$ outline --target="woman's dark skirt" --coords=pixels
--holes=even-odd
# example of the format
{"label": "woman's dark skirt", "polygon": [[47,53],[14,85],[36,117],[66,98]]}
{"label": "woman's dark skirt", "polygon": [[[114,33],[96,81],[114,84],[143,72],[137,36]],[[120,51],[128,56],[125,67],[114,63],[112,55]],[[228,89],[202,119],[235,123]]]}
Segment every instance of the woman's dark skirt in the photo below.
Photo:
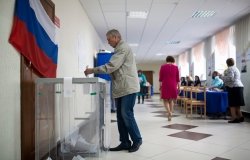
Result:
{"label": "woman's dark skirt", "polygon": [[244,106],[245,104],[244,100],[244,96],[243,91],[244,91],[244,87],[235,87],[229,88],[231,87],[226,87],[226,91],[228,92],[228,101],[229,107],[237,107]]}

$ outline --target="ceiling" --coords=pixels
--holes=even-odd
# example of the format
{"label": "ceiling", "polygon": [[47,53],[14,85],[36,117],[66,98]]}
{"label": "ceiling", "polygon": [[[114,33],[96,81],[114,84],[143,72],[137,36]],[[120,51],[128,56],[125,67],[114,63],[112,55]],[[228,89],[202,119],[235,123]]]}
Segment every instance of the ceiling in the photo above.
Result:
{"label": "ceiling", "polygon": [[[238,19],[250,13],[250,0],[80,0],[81,3],[89,18],[106,47],[105,50],[113,50],[107,43],[106,37],[105,35],[107,31],[114,28],[119,30],[122,36],[122,39],[131,44],[137,43],[139,46],[131,46],[136,58],[137,63],[154,63],[165,60],[166,55],[170,55],[174,56],[182,53],[191,48],[196,44],[226,27],[231,25]],[[133,19],[127,17],[127,11],[147,11],[149,16],[145,19]],[[216,12],[213,17],[205,18],[192,18],[193,13],[199,10],[211,10]],[[180,41],[180,44],[168,44],[167,41]]]}

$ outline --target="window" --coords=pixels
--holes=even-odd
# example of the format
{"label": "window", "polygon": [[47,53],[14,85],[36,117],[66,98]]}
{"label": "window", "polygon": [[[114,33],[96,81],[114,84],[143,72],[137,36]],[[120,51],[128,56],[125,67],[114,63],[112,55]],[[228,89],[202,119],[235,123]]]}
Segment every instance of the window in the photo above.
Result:
{"label": "window", "polygon": [[215,59],[215,70],[219,72],[219,73],[223,73],[224,71],[227,67],[226,63],[226,59],[231,58],[236,58],[236,48],[234,42],[234,27],[230,27],[220,32],[213,37],[213,43],[214,43],[213,47]]}
{"label": "window", "polygon": [[198,44],[192,48],[192,55],[191,53],[192,61],[192,65],[193,63],[191,70],[193,71],[193,75],[190,76],[194,76],[193,77],[197,75],[198,77],[199,75],[200,80],[206,80],[206,62],[204,54],[204,43],[200,43]]}

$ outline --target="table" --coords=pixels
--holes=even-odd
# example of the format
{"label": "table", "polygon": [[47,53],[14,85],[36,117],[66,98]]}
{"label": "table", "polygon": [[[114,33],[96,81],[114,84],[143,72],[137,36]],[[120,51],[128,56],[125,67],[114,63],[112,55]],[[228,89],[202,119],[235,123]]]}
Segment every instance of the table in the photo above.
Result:
{"label": "table", "polygon": [[[207,113],[225,113],[227,111],[228,105],[228,93],[226,92],[209,91],[208,91],[206,93],[206,101],[207,109]],[[202,94],[204,93],[198,93],[197,95],[197,99],[202,100],[203,96]]]}

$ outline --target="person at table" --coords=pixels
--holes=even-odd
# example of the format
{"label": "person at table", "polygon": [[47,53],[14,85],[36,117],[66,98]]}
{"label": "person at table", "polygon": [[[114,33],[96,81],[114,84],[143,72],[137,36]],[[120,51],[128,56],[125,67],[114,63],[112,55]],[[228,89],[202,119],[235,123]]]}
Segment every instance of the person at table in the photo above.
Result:
{"label": "person at table", "polygon": [[171,118],[173,110],[174,100],[176,100],[177,96],[177,87],[179,91],[180,89],[179,80],[180,82],[179,76],[179,72],[178,68],[175,64],[174,65],[175,61],[174,57],[170,56],[167,56],[166,60],[166,64],[163,64],[160,69],[159,76],[160,87],[161,97],[162,98],[164,103],[164,107],[166,108],[167,112],[168,121],[171,121]]}
{"label": "person at table", "polygon": [[181,86],[186,86],[187,84],[185,77],[181,77]]}
{"label": "person at table", "polygon": [[232,118],[232,119],[227,122],[230,123],[239,123],[244,121],[244,118],[241,112],[240,107],[245,105],[243,92],[244,94],[244,88],[243,84],[241,80],[241,76],[240,72],[236,66],[234,65],[235,63],[233,58],[228,58],[226,61],[226,63],[228,67],[224,72],[224,76],[222,76],[222,78],[224,82],[225,88],[228,93],[228,100],[230,111]]}
{"label": "person at table", "polygon": [[221,89],[223,86],[223,80],[218,76],[220,75],[219,72],[215,71],[212,73],[212,80],[211,84],[210,89],[216,89],[214,88]]}
{"label": "person at table", "polygon": [[199,76],[196,75],[195,77],[194,86],[201,86],[201,82]]}
{"label": "person at table", "polygon": [[146,77],[142,72],[142,70],[138,70],[138,75],[140,86],[140,92],[137,93],[138,99],[138,104],[140,104],[140,96],[142,99],[142,104],[144,103],[144,99],[147,92],[147,88],[146,83],[147,82]]}
{"label": "person at table", "polygon": [[191,76],[186,76],[187,84],[187,86],[193,86],[194,84],[194,82]]}

